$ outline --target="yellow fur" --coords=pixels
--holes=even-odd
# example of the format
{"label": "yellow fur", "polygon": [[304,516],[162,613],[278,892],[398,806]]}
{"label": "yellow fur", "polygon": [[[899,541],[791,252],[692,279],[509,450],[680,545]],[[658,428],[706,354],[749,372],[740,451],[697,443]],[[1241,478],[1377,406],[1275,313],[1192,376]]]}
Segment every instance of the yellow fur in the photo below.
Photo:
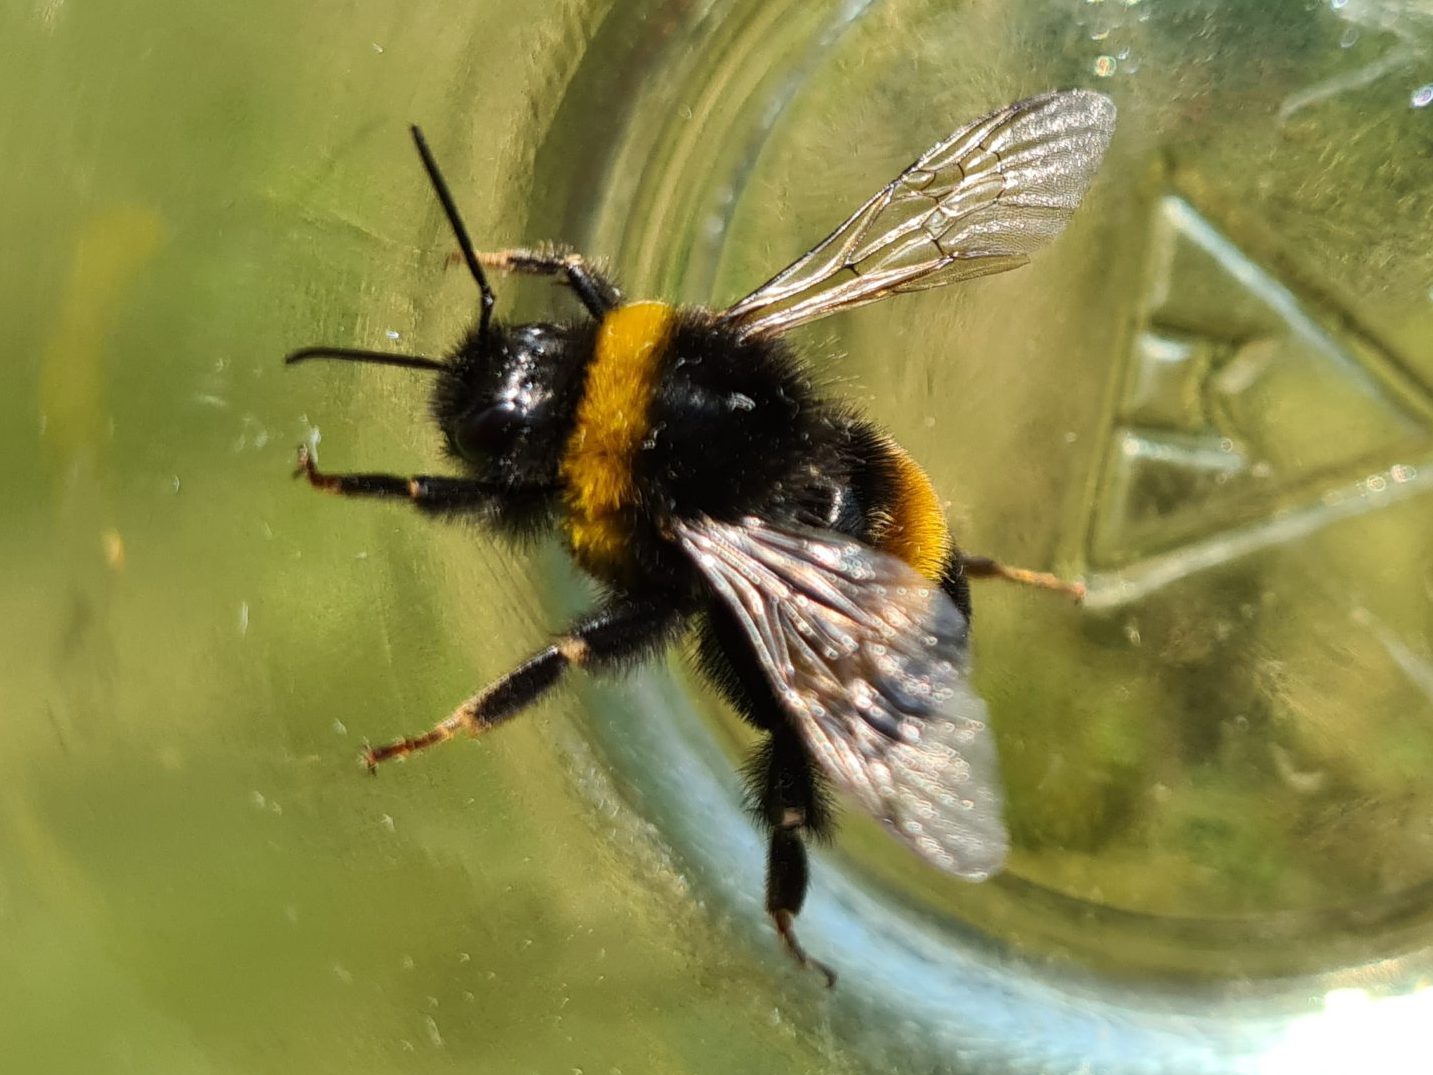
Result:
{"label": "yellow fur", "polygon": [[635,453],[648,433],[647,412],[657,380],[659,359],[670,334],[674,313],[671,307],[654,301],[621,306],[607,314],[599,327],[594,354],[587,372],[584,393],[561,465],[567,510],[566,530],[569,544],[577,564],[600,578],[610,579],[624,574],[635,496],[632,469]]}
{"label": "yellow fur", "polygon": [[927,578],[938,581],[953,546],[952,539],[941,502],[929,478],[924,471],[903,448],[891,441],[889,446],[896,473],[896,490],[889,512],[890,520],[877,539],[878,548],[906,562]]}

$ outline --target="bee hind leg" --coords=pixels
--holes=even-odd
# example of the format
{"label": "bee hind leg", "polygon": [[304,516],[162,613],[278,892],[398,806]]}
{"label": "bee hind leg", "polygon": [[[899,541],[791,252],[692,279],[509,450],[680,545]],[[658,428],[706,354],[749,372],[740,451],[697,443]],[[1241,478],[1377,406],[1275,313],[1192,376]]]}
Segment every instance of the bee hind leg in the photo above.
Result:
{"label": "bee hind leg", "polygon": [[837,976],[831,968],[810,956],[797,938],[793,924],[803,905],[809,882],[809,868],[804,836],[823,836],[830,822],[824,796],[805,751],[789,731],[775,732],[755,757],[748,771],[753,811],[771,831],[766,878],[766,909],[785,948],[801,965],[822,974],[828,988],[834,986]]}
{"label": "bee hind leg", "polygon": [[958,558],[964,577],[973,579],[996,578],[1062,593],[1077,601],[1083,600],[1087,591],[1084,582],[1063,579],[1051,573],[1009,566],[991,558],[960,553]]}
{"label": "bee hind leg", "polygon": [[772,835],[768,860],[767,883],[767,911],[784,946],[798,963],[822,975],[828,988],[835,986],[837,975],[829,966],[811,957],[797,939],[793,923],[803,902],[809,879],[806,851],[801,837],[795,830],[777,830]]}

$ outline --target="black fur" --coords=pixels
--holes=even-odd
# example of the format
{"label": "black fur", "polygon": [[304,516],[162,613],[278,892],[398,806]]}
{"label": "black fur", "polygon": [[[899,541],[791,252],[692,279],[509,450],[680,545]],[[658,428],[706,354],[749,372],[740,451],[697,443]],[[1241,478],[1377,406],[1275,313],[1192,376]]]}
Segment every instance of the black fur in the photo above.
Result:
{"label": "black fur", "polygon": [[759,510],[775,522],[791,518],[812,500],[812,477],[833,459],[840,434],[816,398],[809,376],[783,341],[746,341],[703,310],[679,312],[662,364],[657,388],[648,416],[650,436],[638,458],[634,474],[644,506],[665,515],[689,518],[701,513],[728,522]]}
{"label": "black fur", "polygon": [[[560,499],[559,464],[573,428],[598,325],[591,320],[574,323],[538,323],[506,327],[494,322],[484,337],[476,325],[452,352],[435,385],[431,403],[433,417],[443,435],[446,454],[481,482],[493,483],[505,491],[484,511],[484,521],[510,536],[527,537],[554,524]],[[466,419],[500,405],[512,406],[517,422],[498,452],[465,452],[460,432]]]}

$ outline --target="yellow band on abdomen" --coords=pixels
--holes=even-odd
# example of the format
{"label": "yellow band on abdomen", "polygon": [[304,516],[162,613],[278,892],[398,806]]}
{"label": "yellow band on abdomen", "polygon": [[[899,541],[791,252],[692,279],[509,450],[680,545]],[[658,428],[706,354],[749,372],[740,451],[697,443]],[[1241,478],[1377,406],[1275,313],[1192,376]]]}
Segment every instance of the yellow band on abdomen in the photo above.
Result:
{"label": "yellow band on abdomen", "polygon": [[903,448],[891,441],[889,446],[895,470],[895,493],[887,510],[891,521],[877,541],[878,547],[906,562],[927,578],[939,581],[952,548],[953,543],[942,504],[927,474]]}
{"label": "yellow band on abdomen", "polygon": [[631,537],[630,509],[635,505],[634,456],[649,430],[648,409],[656,387],[662,350],[670,337],[674,308],[658,302],[642,302],[618,307],[607,314],[600,325],[574,427],[560,466],[567,508],[566,533],[577,564],[603,579],[621,575]]}

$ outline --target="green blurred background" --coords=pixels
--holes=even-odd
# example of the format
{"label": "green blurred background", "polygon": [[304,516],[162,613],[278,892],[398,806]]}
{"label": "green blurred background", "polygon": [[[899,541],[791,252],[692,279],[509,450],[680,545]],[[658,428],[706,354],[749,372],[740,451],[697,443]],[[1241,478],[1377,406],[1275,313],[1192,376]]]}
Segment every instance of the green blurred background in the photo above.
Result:
{"label": "green blurred background", "polygon": [[[0,317],[4,342],[0,708],[0,1071],[51,1072],[738,1072],[1142,1070],[1121,1037],[1157,1009],[1197,1011],[1200,1049],[1158,1058],[1169,1071],[1341,1071],[1337,1042],[1360,1036],[1366,1065],[1402,1038],[1327,1025],[1328,996],[1407,994],[1426,973],[1433,888],[1433,246],[1433,16],[1419,3],[1081,0],[698,5],[679,2],[112,4],[19,0],[0,9]],[[316,436],[331,469],[425,470],[437,462],[421,378],[389,369],[280,367],[285,350],[317,342],[441,353],[472,311],[471,281],[445,267],[450,242],[405,135],[423,123],[481,247],[563,239],[609,261],[633,294],[727,303],[791,259],[937,137],[999,103],[1068,84],[1103,88],[1119,101],[1122,125],[1100,180],[1066,239],[1022,272],[833,319],[801,335],[834,385],[898,431],[950,498],[962,540],[975,551],[1089,578],[1088,608],[997,587],[977,591],[979,681],[999,724],[1016,852],[1008,875],[977,889],[930,873],[855,816],[819,866],[807,941],[844,973],[836,999],[786,963],[761,921],[759,846],[741,821],[732,775],[745,734],[673,669],[622,687],[573,690],[478,746],[450,747],[366,781],[356,761],[362,743],[420,729],[541,642],[583,598],[554,548],[515,552],[389,506],[333,502],[287,480],[295,445]],[[1106,1033],[1085,1038],[1049,1013],[1056,1000],[1012,989],[999,1012],[1024,1034],[949,1046],[983,1010],[957,992],[919,1015],[900,990],[923,988],[859,931],[888,915],[977,960],[991,983],[1078,980]],[[501,282],[504,310],[540,316],[564,300],[538,284]],[[1312,1049],[1283,1019],[1331,1027]]]}

